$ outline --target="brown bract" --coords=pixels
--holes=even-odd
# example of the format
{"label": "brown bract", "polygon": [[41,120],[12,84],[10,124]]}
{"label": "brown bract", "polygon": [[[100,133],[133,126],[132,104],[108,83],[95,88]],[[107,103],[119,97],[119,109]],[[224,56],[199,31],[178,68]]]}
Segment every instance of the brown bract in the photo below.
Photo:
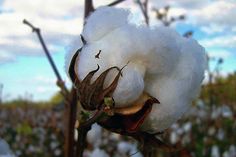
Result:
{"label": "brown bract", "polygon": [[[98,78],[93,82],[91,82],[92,79],[95,73],[100,69],[99,64],[97,68],[97,69],[94,70],[88,73],[85,78],[81,81],[79,80],[78,76],[78,71],[79,55],[78,55],[81,50],[80,48],[75,54],[73,57],[69,68],[69,72],[71,79],[74,84],[75,88],[77,88],[79,99],[81,104],[85,110],[96,110],[100,108],[104,103],[104,99],[107,97],[112,97],[113,93],[117,86],[120,76],[122,76],[122,70],[126,65],[122,68],[121,69],[118,67],[114,66],[109,68],[100,74]],[[153,97],[146,93],[143,93],[139,98],[138,100],[137,100],[128,107],[121,107],[119,108],[114,106],[114,112],[120,114],[126,115],[130,115],[136,113],[142,109],[147,101],[151,101],[151,100],[156,103],[159,103],[159,101]],[[110,85],[104,89],[104,84],[106,77],[110,71],[116,69],[118,72],[116,76]],[[100,54],[102,50],[100,50],[98,54]]]}
{"label": "brown bract", "polygon": [[[104,98],[107,97],[112,97],[112,95],[118,83],[119,78],[121,75],[121,70],[117,67],[112,67],[106,70],[92,83],[91,84],[91,80],[94,75],[99,69],[99,64],[97,68],[98,69],[91,71],[78,85],[78,81],[76,86],[78,90],[78,94],[79,98],[81,104],[85,110],[93,110],[100,109],[101,107],[104,103]],[[109,72],[109,71],[113,70],[114,69],[118,70],[118,73],[113,81],[108,87],[104,89],[103,85],[107,75]]]}

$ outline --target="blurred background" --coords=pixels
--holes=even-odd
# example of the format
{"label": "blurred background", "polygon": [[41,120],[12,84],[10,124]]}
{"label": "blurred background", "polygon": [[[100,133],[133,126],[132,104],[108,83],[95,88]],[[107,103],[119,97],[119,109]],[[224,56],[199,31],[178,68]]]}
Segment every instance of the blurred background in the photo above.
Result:
{"label": "blurred background", "polygon": [[[0,125],[0,157],[6,156],[33,157],[42,157],[63,156],[63,116],[64,102],[56,83],[56,78],[43,51],[36,35],[32,33],[30,28],[22,24],[22,20],[26,19],[41,29],[42,34],[59,71],[68,87],[72,86],[64,71],[64,55],[70,50],[71,44],[75,39],[79,38],[83,25],[84,2],[79,0],[49,0],[45,1],[39,0],[0,0]],[[154,27],[162,25],[173,28],[183,36],[193,38],[206,48],[208,56],[208,66],[199,98],[193,103],[189,112],[169,129],[160,137],[167,143],[181,145],[183,149],[175,153],[168,153],[159,151],[158,156],[175,157],[236,157],[236,19],[236,0],[150,0],[147,7],[150,27]],[[97,125],[94,125],[88,136],[88,147],[84,156],[100,157],[115,157],[142,156],[137,143],[133,140],[105,131]],[[147,1],[126,0],[115,7],[129,8],[133,13],[132,21],[146,21],[139,6]],[[110,4],[112,0],[94,1],[95,7]]]}

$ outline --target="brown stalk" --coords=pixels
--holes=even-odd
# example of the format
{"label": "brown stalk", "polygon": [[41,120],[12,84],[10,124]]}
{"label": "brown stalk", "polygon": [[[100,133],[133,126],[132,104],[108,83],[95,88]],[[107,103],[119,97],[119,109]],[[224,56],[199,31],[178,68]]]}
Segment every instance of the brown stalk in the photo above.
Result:
{"label": "brown stalk", "polygon": [[117,0],[107,5],[108,6],[114,6],[126,0]]}
{"label": "brown stalk", "polygon": [[74,126],[76,118],[77,102],[77,96],[76,91],[74,88],[69,92],[64,83],[64,82],[61,77],[51,56],[48,50],[40,32],[40,29],[32,25],[31,23],[24,19],[23,22],[25,24],[32,28],[32,32],[35,32],[37,35],[45,53],[52,68],[57,78],[57,85],[60,87],[61,91],[62,94],[65,100],[65,109],[64,114],[65,124],[64,137],[65,135],[64,146],[64,156],[67,157],[72,157],[74,156],[74,152],[73,148],[74,144]]}
{"label": "brown stalk", "polygon": [[142,3],[141,0],[137,0],[137,2],[140,8],[145,19],[146,24],[149,25],[149,21],[148,8],[148,2],[150,1],[146,0]]}
{"label": "brown stalk", "polygon": [[84,20],[92,13],[95,9],[94,10],[93,0],[85,0],[84,3],[85,1],[84,15]]}

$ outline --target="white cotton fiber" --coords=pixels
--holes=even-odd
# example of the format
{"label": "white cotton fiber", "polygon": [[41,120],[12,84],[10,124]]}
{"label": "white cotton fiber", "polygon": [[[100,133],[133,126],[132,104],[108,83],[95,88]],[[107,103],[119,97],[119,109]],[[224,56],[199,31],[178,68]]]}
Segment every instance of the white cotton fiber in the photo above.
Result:
{"label": "white cotton fiber", "polygon": [[90,157],[109,157],[109,156],[104,150],[97,148],[95,149],[94,149],[92,153],[91,152]]}
{"label": "white cotton fiber", "polygon": [[86,24],[84,28],[83,34],[85,39],[89,42],[98,40],[111,31],[127,23],[127,17],[129,13],[127,10],[123,9],[115,9],[107,7],[101,7],[96,10],[96,14],[92,14],[86,21]]}
{"label": "white cotton fiber", "polygon": [[124,103],[127,106],[132,105],[131,103],[138,99],[141,94],[142,94],[144,87],[144,82],[142,74],[138,71],[129,66],[123,70],[123,77],[120,79],[119,84],[116,89],[113,95],[115,101],[116,103],[117,101],[116,106],[123,106]]}
{"label": "white cotton fiber", "polygon": [[68,76],[68,71],[70,64],[70,63],[73,57],[77,50],[81,48],[83,46],[82,42],[80,38],[75,39],[68,47],[67,50],[68,53],[66,53],[65,60],[65,69],[67,73],[68,77],[69,75]]}
{"label": "white cotton fiber", "polygon": [[7,157],[15,157],[15,156],[12,152],[7,142],[4,140],[0,138],[0,156]]}
{"label": "white cotton fiber", "polygon": [[161,76],[151,76],[153,80],[148,80],[149,75],[145,82],[146,87],[145,90],[153,96],[157,98],[161,103],[153,105],[152,111],[149,115],[144,124],[142,128],[143,130],[151,132],[161,131],[167,128],[178,119],[188,109],[189,105],[193,99],[197,96],[204,74],[204,70],[206,66],[206,57],[203,48],[192,39],[179,38],[182,40],[182,43],[178,43],[183,47],[180,48],[178,64],[176,66],[170,74]]}
{"label": "white cotton fiber", "polygon": [[[78,68],[77,71],[81,80],[91,71],[97,68],[97,63],[101,68],[94,76],[93,81],[105,70],[113,66],[117,66],[121,68],[126,65],[123,70],[123,75],[119,80],[118,85],[113,95],[115,101],[116,107],[123,107],[133,105],[132,102],[138,99],[140,95],[144,92],[148,93],[159,100],[161,104],[154,104],[151,112],[142,126],[142,130],[152,132],[161,131],[167,128],[179,118],[188,108],[190,103],[197,95],[203,78],[206,61],[205,51],[195,40],[183,37],[170,28],[162,27],[151,29],[146,26],[138,26],[131,24],[128,20],[129,12],[126,10],[108,7],[103,7],[96,10],[88,19],[83,31],[83,35],[88,43],[83,48],[79,56]],[[105,88],[112,82],[117,73],[117,70],[112,70],[107,77],[105,83]],[[101,50],[99,58],[94,57]]]}
{"label": "white cotton fiber", "polygon": [[92,145],[93,145],[94,148],[96,148],[101,144],[102,140],[102,129],[99,125],[95,123],[96,124],[93,124],[91,129],[88,133],[87,138],[88,143]]}

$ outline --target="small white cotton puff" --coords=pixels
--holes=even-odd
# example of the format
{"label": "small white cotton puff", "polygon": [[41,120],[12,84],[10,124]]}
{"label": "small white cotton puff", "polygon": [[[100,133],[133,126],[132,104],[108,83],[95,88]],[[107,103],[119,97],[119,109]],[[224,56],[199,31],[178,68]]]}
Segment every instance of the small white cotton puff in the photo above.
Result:
{"label": "small white cotton puff", "polygon": [[[123,70],[123,74],[120,78],[116,89],[113,96],[117,107],[123,107],[130,106],[144,92],[148,93],[159,100],[161,104],[154,104],[151,112],[144,122],[141,128],[143,131],[154,132],[161,131],[167,128],[177,120],[188,108],[192,100],[197,96],[203,77],[206,64],[206,59],[205,50],[195,40],[183,37],[170,28],[162,27],[152,29],[146,26],[139,26],[129,23],[129,13],[127,10],[109,7],[103,7],[96,10],[88,19],[82,33],[87,43],[83,48],[79,55],[79,60],[77,72],[81,80],[91,71],[96,69],[98,64],[101,68],[94,76],[93,81],[105,70],[113,66],[117,66],[121,68],[126,65]],[[105,81],[105,88],[109,85],[117,74],[117,70],[112,70],[107,77]],[[101,50],[99,58],[94,57]]]}
{"label": "small white cotton puff", "polygon": [[126,10],[122,9],[123,10],[118,10],[112,9],[108,7],[100,7],[100,9],[97,9],[96,12],[96,16],[92,15],[86,20],[86,27],[84,27],[83,34],[82,34],[87,42],[96,41],[103,37],[103,36],[126,23],[127,23],[127,17],[129,14],[130,13]]}
{"label": "small white cotton puff", "polygon": [[105,151],[98,148],[97,148],[94,150],[93,151],[90,155],[90,157],[109,157],[109,156]]}
{"label": "small white cotton puff", "polygon": [[0,138],[0,157],[15,157],[15,156],[10,149],[9,145],[8,144],[6,141]]}
{"label": "small white cotton puff", "polygon": [[98,124],[94,124],[93,123],[92,128],[88,133],[87,139],[89,144],[93,145],[94,148],[96,148],[101,144],[102,138],[102,130],[101,126],[98,125]]}

